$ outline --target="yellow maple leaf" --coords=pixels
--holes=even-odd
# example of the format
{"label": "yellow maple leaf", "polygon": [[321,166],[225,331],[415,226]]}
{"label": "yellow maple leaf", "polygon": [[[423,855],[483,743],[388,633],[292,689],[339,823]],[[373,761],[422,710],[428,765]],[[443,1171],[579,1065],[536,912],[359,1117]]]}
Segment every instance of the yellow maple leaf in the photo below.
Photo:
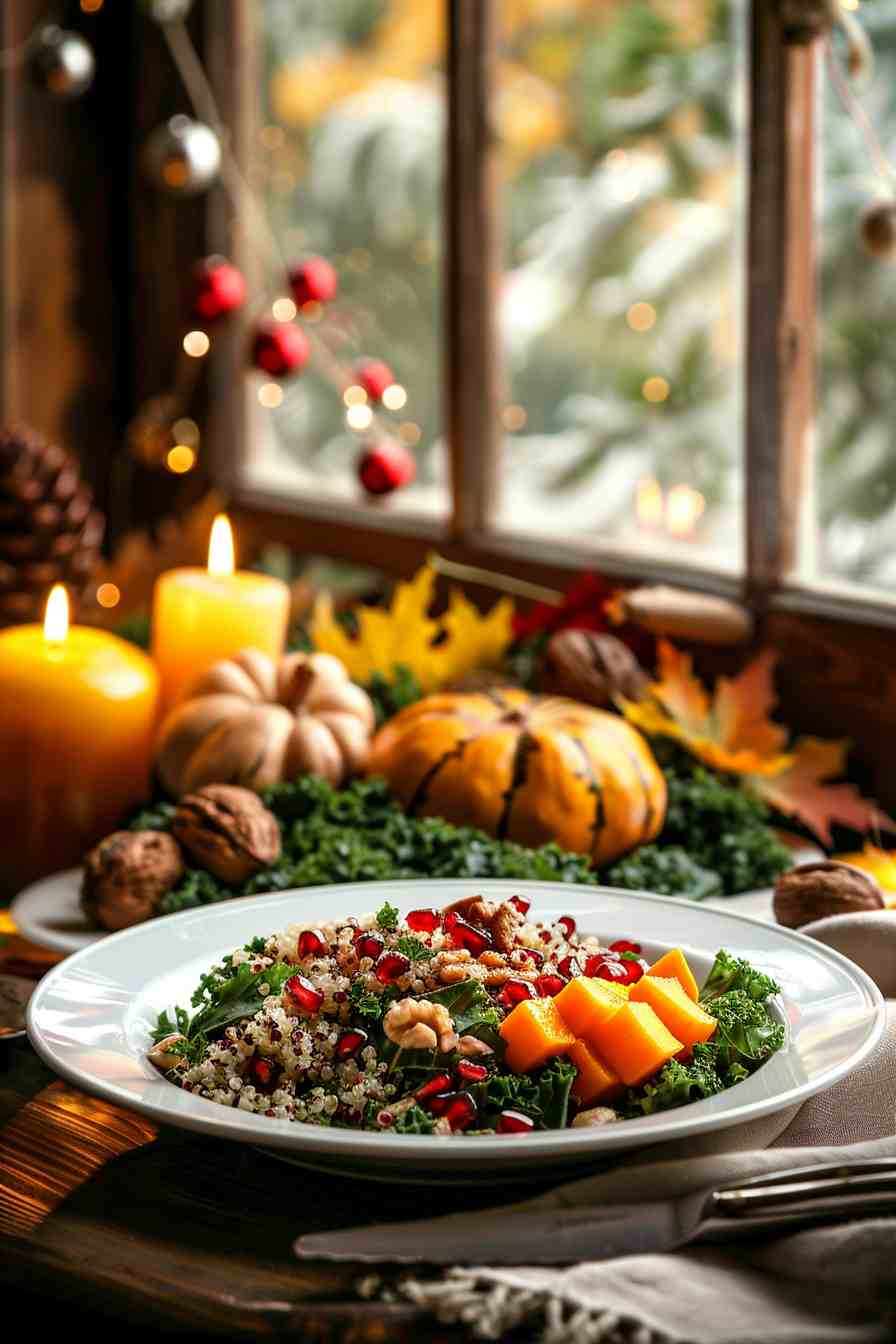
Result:
{"label": "yellow maple leaf", "polygon": [[774,776],[788,767],[791,759],[785,751],[788,731],[768,718],[775,701],[771,675],[776,656],[770,650],[757,657],[735,678],[718,677],[712,697],[694,674],[691,657],[664,640],[658,644],[659,679],[650,685],[640,702],[623,701],[623,714],[649,735],[671,737],[708,765],[724,772]]}
{"label": "yellow maple leaf", "polygon": [[865,871],[875,878],[882,890],[896,897],[896,849],[888,851],[874,844],[867,840],[861,852],[837,854],[833,858]]}
{"label": "yellow maple leaf", "polygon": [[355,607],[356,636],[349,635],[335,618],[330,597],[326,593],[316,600],[309,631],[315,648],[340,658],[355,682],[366,683],[376,672],[389,677],[399,663],[411,669],[424,692],[433,691],[479,667],[498,664],[512,637],[513,602],[502,598],[487,614],[481,615],[459,590],[452,590],[448,611],[440,620],[429,615],[437,572],[430,566],[423,566],[411,581],[397,584],[389,608]]}

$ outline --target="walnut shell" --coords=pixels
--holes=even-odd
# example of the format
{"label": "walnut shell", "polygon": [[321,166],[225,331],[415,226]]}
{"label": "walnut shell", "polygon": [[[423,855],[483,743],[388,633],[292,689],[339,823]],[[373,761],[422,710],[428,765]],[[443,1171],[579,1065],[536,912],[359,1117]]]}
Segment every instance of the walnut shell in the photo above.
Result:
{"label": "walnut shell", "polygon": [[618,695],[633,700],[639,699],[648,682],[648,677],[629,648],[615,636],[578,629],[568,629],[555,633],[548,642],[544,663],[544,685],[547,690],[599,707],[611,704]]}
{"label": "walnut shell", "polygon": [[239,884],[262,868],[276,862],[281,852],[280,829],[276,818],[250,790],[234,785],[212,784],[185,796],[178,805],[172,823],[172,832],[195,862],[229,885]]}
{"label": "walnut shell", "polygon": [[183,857],[175,840],[167,832],[147,830],[143,831],[118,831],[102,840],[85,858],[81,892],[81,905],[88,917],[103,928],[114,931],[135,925],[151,917],[161,897],[179,881],[184,871]]}
{"label": "walnut shell", "polygon": [[794,929],[828,916],[883,909],[885,904],[880,888],[874,878],[861,870],[836,860],[804,863],[781,875],[775,884],[773,908],[778,923]]}

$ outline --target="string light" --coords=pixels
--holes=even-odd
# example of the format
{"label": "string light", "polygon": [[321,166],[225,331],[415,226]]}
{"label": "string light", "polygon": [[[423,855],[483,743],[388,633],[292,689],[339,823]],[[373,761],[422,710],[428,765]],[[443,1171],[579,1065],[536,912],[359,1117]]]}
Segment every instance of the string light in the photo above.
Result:
{"label": "string light", "polygon": [[350,405],[346,412],[346,420],[349,427],[355,430],[364,430],[368,428],[372,422],[373,418],[373,413],[369,406],[360,404]]}
{"label": "string light", "polygon": [[294,320],[297,314],[297,307],[295,303],[291,298],[285,297],[279,297],[272,304],[272,314],[275,320],[279,322],[286,323]]}
{"label": "string light", "polygon": [[353,384],[346,388],[343,394],[343,400],[346,406],[362,405],[367,403],[368,395],[365,389],[359,385]]}
{"label": "string light", "polygon": [[419,442],[422,432],[420,426],[414,422],[407,421],[401,423],[398,428],[398,436],[407,446],[414,446]]}
{"label": "string light", "polygon": [[109,609],[113,608],[119,604],[121,596],[119,588],[113,583],[106,582],[99,585],[96,592],[96,600],[99,605],[104,608]]}
{"label": "string light", "polygon": [[200,358],[207,354],[210,348],[210,340],[206,333],[200,330],[194,330],[187,333],[183,339],[183,348],[186,354],[195,358]]}
{"label": "string light", "polygon": [[705,498],[698,490],[687,484],[679,484],[672,487],[669,491],[666,503],[666,522],[669,532],[675,536],[685,536],[692,532],[697,522],[705,510]]}
{"label": "string light", "polygon": [[181,417],[174,421],[172,428],[172,436],[178,444],[185,444],[194,448],[199,444],[200,438],[199,427],[195,421],[187,417]]}
{"label": "string light", "polygon": [[644,380],[641,390],[645,400],[651,403],[660,403],[665,401],[670,393],[670,385],[667,379],[661,376],[651,376]]}
{"label": "string light", "polygon": [[651,304],[642,301],[634,303],[629,307],[626,316],[626,320],[630,328],[639,333],[648,331],[655,325],[657,316],[656,311]]}
{"label": "string light", "polygon": [[257,397],[261,405],[269,409],[273,409],[281,405],[284,397],[283,390],[277,383],[269,382],[265,382],[258,388]]}
{"label": "string light", "polygon": [[174,474],[186,474],[195,466],[197,458],[196,452],[189,445],[178,443],[171,448],[165,459],[167,469]]}
{"label": "string light", "polygon": [[405,388],[399,384],[395,383],[386,387],[383,392],[381,400],[383,404],[387,409],[396,411],[404,407],[407,401],[407,394]]}
{"label": "string light", "polygon": [[520,430],[526,425],[528,416],[525,408],[517,404],[511,404],[504,407],[501,412],[501,420],[505,429],[512,432]]}

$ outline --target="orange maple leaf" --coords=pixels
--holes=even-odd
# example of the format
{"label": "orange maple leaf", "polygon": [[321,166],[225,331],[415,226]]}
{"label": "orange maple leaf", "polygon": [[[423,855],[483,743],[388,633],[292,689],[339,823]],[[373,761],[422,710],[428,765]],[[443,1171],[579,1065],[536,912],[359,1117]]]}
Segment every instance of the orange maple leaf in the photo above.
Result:
{"label": "orange maple leaf", "polygon": [[775,775],[786,769],[792,760],[785,752],[787,729],[768,718],[775,701],[771,674],[777,656],[770,650],[757,657],[735,678],[718,677],[712,698],[693,672],[691,657],[664,640],[658,646],[659,680],[651,685],[641,702],[623,702],[624,715],[649,735],[670,737],[680,742],[693,755],[720,771],[741,774]]}
{"label": "orange maple leaf", "polygon": [[776,775],[763,774],[749,777],[745,782],[748,788],[778,811],[799,818],[826,846],[832,844],[831,823],[837,822],[861,832],[872,830],[896,830],[896,822],[881,811],[873,800],[865,799],[851,784],[844,782],[832,784],[824,782],[844,773],[848,742],[828,741],[806,736],[795,744],[790,765]]}

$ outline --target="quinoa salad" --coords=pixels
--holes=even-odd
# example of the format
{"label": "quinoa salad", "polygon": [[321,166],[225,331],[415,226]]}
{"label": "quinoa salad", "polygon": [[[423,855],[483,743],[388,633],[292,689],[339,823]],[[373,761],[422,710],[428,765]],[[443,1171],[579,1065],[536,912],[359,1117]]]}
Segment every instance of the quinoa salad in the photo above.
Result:
{"label": "quinoa salad", "polygon": [[669,949],[651,963],[634,937],[604,945],[597,936],[578,932],[572,916],[539,921],[522,895],[495,904],[473,894],[444,909],[418,908],[402,917],[394,906],[312,927],[300,923],[239,948],[202,976],[190,1006],[161,1012],[147,1058],[174,1085],[210,1102],[284,1121],[418,1135],[518,1135],[537,1130],[604,1125],[697,1101],[736,1085],[783,1045],[784,1029],[768,1009],[778,987],[772,979],[724,948],[699,989],[682,949]]}

